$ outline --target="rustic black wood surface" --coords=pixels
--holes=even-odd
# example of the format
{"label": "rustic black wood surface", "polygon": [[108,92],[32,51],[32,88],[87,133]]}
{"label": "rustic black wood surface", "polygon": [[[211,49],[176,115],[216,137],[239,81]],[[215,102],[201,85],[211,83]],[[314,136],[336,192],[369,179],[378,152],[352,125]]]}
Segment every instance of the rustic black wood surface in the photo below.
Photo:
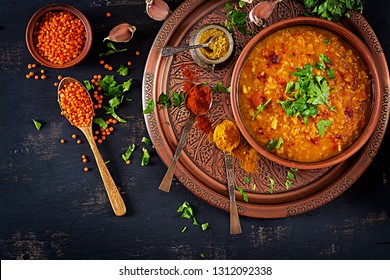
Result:
{"label": "rustic black wood surface", "polygon": [[[151,165],[141,167],[141,146],[135,151],[130,166],[124,163],[120,156],[129,144],[140,143],[142,136],[147,136],[141,104],[141,79],[149,50],[162,23],[150,19],[145,12],[144,1],[118,0],[63,1],[81,10],[91,22],[94,34],[93,50],[80,65],[67,70],[53,70],[45,67],[48,79],[37,81],[25,78],[28,63],[34,62],[25,45],[25,29],[32,14],[40,8],[56,1],[1,1],[2,14],[0,21],[0,42],[1,128],[3,134],[0,138],[0,259],[201,259],[202,252],[206,259],[390,259],[390,138],[387,134],[374,161],[359,180],[341,196],[328,204],[309,213],[291,218],[266,220],[241,217],[242,235],[234,236],[229,235],[229,214],[198,199],[175,180],[170,194],[161,193],[157,188],[167,168],[152,151]],[[118,113],[127,119],[128,123],[116,126],[116,131],[99,148],[105,160],[111,160],[108,166],[124,197],[129,212],[123,217],[114,217],[90,149],[83,136],[60,115],[54,83],[58,75],[71,76],[80,80],[89,79],[95,74],[110,74],[99,63],[98,54],[104,50],[102,40],[113,26],[125,21],[137,26],[136,36],[128,43],[118,47],[128,47],[128,52],[105,58],[116,70],[120,63],[132,62],[129,77],[133,78],[134,84],[128,96],[134,100],[121,106]],[[385,0],[366,0],[364,15],[375,31],[389,60],[390,54],[390,2]],[[181,219],[175,209],[186,200],[192,204],[199,222],[210,222],[210,229],[203,232],[189,221]],[[70,136],[75,132],[84,142],[78,146]],[[35,130],[32,118],[44,123],[40,131]],[[172,10],[183,1],[167,1]],[[81,157],[84,153],[92,160],[83,165]],[[90,172],[83,172],[84,165],[90,166]],[[61,144],[59,139],[67,139],[67,144]],[[105,16],[105,12],[112,12],[110,19]],[[184,226],[188,227],[187,231],[181,232]]]}

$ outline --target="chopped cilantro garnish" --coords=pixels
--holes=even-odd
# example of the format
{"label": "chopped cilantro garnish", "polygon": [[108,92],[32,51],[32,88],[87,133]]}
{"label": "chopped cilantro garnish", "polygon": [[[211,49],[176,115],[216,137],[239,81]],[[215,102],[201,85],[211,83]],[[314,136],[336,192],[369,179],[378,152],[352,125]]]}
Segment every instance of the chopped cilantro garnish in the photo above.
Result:
{"label": "chopped cilantro garnish", "polygon": [[[327,81],[323,76],[319,75],[313,76],[313,66],[309,64],[306,64],[303,69],[297,67],[296,72],[289,73],[299,79],[295,82],[291,82],[287,83],[285,92],[287,95],[285,100],[278,100],[277,103],[279,103],[285,111],[287,116],[301,117],[307,126],[309,117],[315,117],[318,113],[318,109],[317,105],[326,105],[333,111],[336,109],[330,105],[328,100],[329,96],[329,87]],[[319,57],[319,61],[315,65],[316,68],[320,70],[326,70],[329,78],[334,78],[334,71],[326,65],[332,63],[326,54],[321,54]]]}
{"label": "chopped cilantro garnish", "polygon": [[251,180],[251,176],[248,175],[245,179],[244,181],[245,183],[249,183]]}
{"label": "chopped cilantro garnish", "polygon": [[108,125],[102,118],[95,118],[94,121],[94,123],[100,125],[98,126],[102,128],[105,129],[109,126]]}
{"label": "chopped cilantro garnish", "polygon": [[320,120],[319,122],[318,120],[316,127],[317,125],[318,133],[320,136],[324,136],[325,134],[326,127],[328,127],[332,125],[332,121],[328,120]]}
{"label": "chopped cilantro garnish", "polygon": [[135,144],[133,144],[129,146],[126,150],[124,154],[122,154],[122,158],[125,162],[130,159],[130,157],[135,149]]}
{"label": "chopped cilantro garnish", "polygon": [[40,129],[42,125],[39,121],[32,119],[32,120],[34,124],[36,129],[39,130],[40,130]]}
{"label": "chopped cilantro garnish", "polygon": [[292,183],[290,180],[286,180],[285,185],[287,190],[291,187]]}
{"label": "chopped cilantro garnish", "polygon": [[294,179],[295,177],[295,175],[291,172],[288,171],[287,174],[287,178],[290,179]]}
{"label": "chopped cilantro garnish", "polygon": [[123,76],[127,76],[129,72],[128,68],[124,66],[121,64],[120,65],[120,66],[118,70],[117,69],[117,73],[119,73],[119,75]]}
{"label": "chopped cilantro garnish", "polygon": [[275,182],[273,178],[268,175],[269,176],[267,176],[270,182],[268,185],[270,188],[270,193],[273,193],[274,188],[275,184]]}
{"label": "chopped cilantro garnish", "polygon": [[268,150],[279,149],[283,143],[283,138],[281,137],[277,138],[279,139],[274,139],[270,140],[266,147],[267,147]]}
{"label": "chopped cilantro garnish", "polygon": [[330,40],[329,42],[329,39],[324,39],[323,42],[325,44],[329,44]]}
{"label": "chopped cilantro garnish", "polygon": [[100,53],[99,55],[100,57],[110,55],[115,53],[127,51],[127,49],[116,49],[116,48],[112,42],[108,42],[107,45],[108,49],[106,53]]}
{"label": "chopped cilantro garnish", "polygon": [[141,162],[141,166],[145,166],[149,164],[150,160],[150,155],[147,149],[143,147],[142,149],[143,153],[143,156]]}
{"label": "chopped cilantro garnish", "polygon": [[85,86],[88,91],[92,89],[94,89],[94,85],[88,80],[85,80],[83,81]]}
{"label": "chopped cilantro garnish", "polygon": [[147,107],[144,109],[143,114],[148,114],[152,112],[155,106],[154,100],[153,99],[149,99],[147,102]]}
{"label": "chopped cilantro garnish", "polygon": [[230,93],[231,90],[230,86],[226,87],[224,87],[222,82],[220,81],[213,87],[211,87],[211,90],[217,93]]}
{"label": "chopped cilantro garnish", "polygon": [[247,202],[248,202],[248,198],[247,194],[244,190],[244,189],[240,187],[236,187],[236,188],[240,193],[242,196],[244,201]]}
{"label": "chopped cilantro garnish", "polygon": [[209,227],[209,223],[208,222],[206,223],[201,224],[201,229],[204,231],[208,229]]}
{"label": "chopped cilantro garnish", "polygon": [[241,8],[239,3],[238,7],[236,6],[232,7],[231,3],[227,2],[225,5],[225,9],[227,10],[226,19],[226,28],[231,32],[233,32],[235,26],[244,36],[247,32],[246,27],[246,23],[247,13],[244,11],[238,9]]}
{"label": "chopped cilantro garnish", "polygon": [[148,145],[152,144],[151,140],[149,138],[145,137],[143,137],[141,141],[143,143],[147,144]]}
{"label": "chopped cilantro garnish", "polygon": [[255,119],[259,113],[261,113],[268,104],[272,99],[270,98],[263,104],[259,104],[261,105],[257,106],[257,110],[253,117],[252,116],[252,121],[255,120]]}

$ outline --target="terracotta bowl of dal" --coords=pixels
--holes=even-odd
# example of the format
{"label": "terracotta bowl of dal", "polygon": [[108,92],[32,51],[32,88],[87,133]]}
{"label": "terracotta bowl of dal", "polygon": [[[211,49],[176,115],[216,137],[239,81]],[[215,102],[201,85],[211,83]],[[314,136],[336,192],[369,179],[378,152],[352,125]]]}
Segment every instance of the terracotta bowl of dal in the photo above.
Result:
{"label": "terracotta bowl of dal", "polygon": [[[376,63],[367,46],[354,34],[339,24],[317,18],[303,17],[288,19],[274,24],[261,31],[245,46],[238,59],[233,70],[231,86],[231,100],[234,117],[241,132],[250,145],[266,158],[284,166],[301,169],[313,169],[329,167],[345,160],[353,155],[367,142],[377,125],[382,103],[382,95]],[[300,90],[303,86],[305,77],[313,77],[307,85],[324,90],[317,97],[303,96]],[[302,100],[309,102],[302,104]]]}
{"label": "terracotta bowl of dal", "polygon": [[[31,18],[28,23],[25,34],[27,47],[30,53],[36,61],[42,65],[52,68],[62,69],[71,67],[77,65],[86,57],[90,50],[92,45],[92,28],[86,16],[80,11],[72,6],[60,4],[55,4],[46,6],[38,10]],[[37,47],[37,34],[36,30],[41,22],[45,19],[45,15],[52,13],[57,14],[60,12],[68,13],[73,17],[71,18],[80,20],[79,26],[83,31],[83,43],[79,43],[76,57],[62,63],[51,60],[40,52]],[[53,31],[59,31],[59,27],[53,27]],[[66,45],[61,45],[62,50],[66,48]],[[61,41],[69,41],[69,39],[65,38]],[[53,37],[50,37],[49,41],[53,41]],[[59,55],[63,55],[66,51],[62,51],[63,54],[56,54]],[[71,28],[66,27],[65,30],[69,30]],[[67,22],[70,22],[68,18]]]}

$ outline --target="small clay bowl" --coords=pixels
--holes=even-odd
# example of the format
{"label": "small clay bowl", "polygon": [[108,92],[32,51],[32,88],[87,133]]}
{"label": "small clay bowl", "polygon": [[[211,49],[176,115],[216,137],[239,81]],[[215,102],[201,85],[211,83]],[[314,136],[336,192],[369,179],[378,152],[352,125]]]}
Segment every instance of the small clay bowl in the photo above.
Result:
{"label": "small clay bowl", "polygon": [[[341,25],[325,20],[309,17],[300,17],[285,20],[274,24],[264,29],[253,38],[249,42],[242,51],[236,63],[232,74],[231,91],[231,100],[233,113],[239,129],[250,145],[266,158],[281,165],[294,168],[305,169],[313,169],[329,167],[346,160],[358,151],[367,141],[371,136],[377,125],[379,118],[383,99],[378,70],[373,56],[365,44],[354,34]],[[323,29],[336,35],[352,47],[358,56],[362,58],[371,76],[372,88],[371,107],[368,113],[368,120],[360,135],[349,147],[340,153],[334,156],[324,160],[311,162],[299,162],[283,158],[271,152],[257,142],[246,127],[242,118],[238,98],[239,92],[238,88],[241,74],[243,67],[248,56],[258,43],[268,36],[275,32],[293,26],[311,26]]]}
{"label": "small clay bowl", "polygon": [[210,59],[204,56],[200,50],[200,48],[190,50],[190,53],[193,59],[198,65],[202,67],[214,71],[215,67],[223,64],[230,58],[233,52],[234,48],[234,40],[230,32],[224,27],[220,25],[214,24],[209,24],[203,26],[197,30],[190,38],[189,45],[195,45],[199,44],[199,40],[202,34],[206,31],[212,29],[217,29],[221,31],[225,34],[228,39],[229,43],[229,47],[227,52],[224,56],[219,59],[215,60]]}
{"label": "small clay bowl", "polygon": [[[26,30],[26,41],[27,47],[30,53],[36,61],[42,65],[52,68],[60,69],[67,68],[74,66],[81,62],[87,55],[91,48],[92,42],[92,31],[91,26],[88,20],[84,14],[77,9],[69,5],[57,4],[46,6],[37,11],[31,18],[28,23]],[[58,11],[65,11],[71,13],[80,19],[84,26],[86,34],[86,41],[83,49],[79,55],[71,61],[61,64],[54,63],[46,59],[40,55],[35,46],[34,41],[34,30],[36,25],[46,13],[51,12],[55,12]]]}

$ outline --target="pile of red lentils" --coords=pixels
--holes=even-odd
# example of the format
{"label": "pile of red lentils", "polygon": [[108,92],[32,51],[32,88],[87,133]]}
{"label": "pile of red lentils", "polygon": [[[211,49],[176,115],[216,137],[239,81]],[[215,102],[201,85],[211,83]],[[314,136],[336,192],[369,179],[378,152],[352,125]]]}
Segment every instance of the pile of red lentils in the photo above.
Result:
{"label": "pile of red lentils", "polygon": [[34,31],[34,43],[37,50],[40,55],[47,60],[53,63],[62,65],[78,57],[84,48],[86,41],[86,30],[81,20],[72,13],[65,11],[60,11],[56,12],[47,12],[36,25]]}
{"label": "pile of red lentils", "polygon": [[84,87],[78,81],[63,85],[65,87],[59,91],[59,100],[62,111],[61,114],[67,117],[67,118],[72,125],[79,127],[85,127],[90,125],[92,121],[92,117],[94,116],[94,111],[91,99],[89,95],[86,91]]}

